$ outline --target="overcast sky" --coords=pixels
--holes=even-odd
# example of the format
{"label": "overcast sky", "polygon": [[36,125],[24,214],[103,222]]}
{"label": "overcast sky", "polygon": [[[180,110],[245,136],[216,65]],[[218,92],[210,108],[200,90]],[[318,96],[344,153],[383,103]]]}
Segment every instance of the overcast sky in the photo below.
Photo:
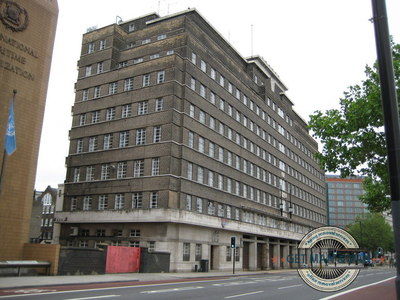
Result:
{"label": "overcast sky", "polygon": [[[40,149],[35,188],[42,191],[49,185],[55,187],[65,179],[65,158],[68,154],[68,132],[71,126],[71,110],[74,100],[74,84],[77,79],[77,64],[80,54],[82,36],[89,27],[95,26],[99,28],[115,23],[117,15],[125,21],[155,12],[162,16],[182,11],[188,8],[196,8],[203,17],[244,57],[259,55],[265,59],[280,77],[288,89],[287,94],[293,103],[295,111],[305,120],[316,110],[325,110],[338,107],[339,100],[348,86],[360,83],[365,78],[364,69],[367,64],[371,66],[376,59],[375,38],[373,24],[369,21],[372,16],[371,0],[251,0],[243,1],[221,0],[148,0],[144,1],[132,0],[58,0],[59,8],[58,24],[53,56]],[[400,0],[386,0],[389,22],[389,30],[396,43],[400,43]]]}

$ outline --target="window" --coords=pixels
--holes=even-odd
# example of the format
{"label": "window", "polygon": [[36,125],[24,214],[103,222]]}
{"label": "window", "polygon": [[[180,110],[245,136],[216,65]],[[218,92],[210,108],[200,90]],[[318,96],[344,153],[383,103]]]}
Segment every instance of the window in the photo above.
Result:
{"label": "window", "polygon": [[203,97],[207,96],[206,95],[206,90],[205,86],[201,84],[200,87],[200,95]]}
{"label": "window", "polygon": [[144,176],[144,160],[135,160],[134,163],[134,177],[139,177]]}
{"label": "window", "polygon": [[166,53],[166,55],[170,55],[174,54],[174,50],[168,50]]}
{"label": "window", "polygon": [[129,79],[125,79],[124,82],[124,91],[129,91],[133,90],[133,78],[127,78]]}
{"label": "window", "polygon": [[89,54],[94,52],[95,48],[95,43],[93,42],[91,43],[89,43],[88,46],[88,52]]}
{"label": "window", "polygon": [[204,111],[200,110],[199,115],[199,121],[204,124],[205,124],[206,115]]}
{"label": "window", "polygon": [[190,261],[190,243],[183,243],[183,261]]}
{"label": "window", "polygon": [[193,148],[194,142],[194,136],[193,132],[189,132],[188,139],[188,147]]}
{"label": "window", "polygon": [[196,82],[195,78],[191,77],[190,84],[191,89],[194,90],[195,90],[196,84]]}
{"label": "window", "polygon": [[156,143],[160,142],[161,140],[161,126],[156,126],[158,127],[154,127],[153,132],[153,142]]}
{"label": "window", "polygon": [[98,64],[97,62],[97,72],[98,74],[103,72],[104,68],[104,64],[103,62],[99,62]]}
{"label": "window", "polygon": [[195,109],[194,105],[190,104],[189,109],[189,113],[190,117],[194,118],[195,116]]}
{"label": "window", "polygon": [[233,87],[231,83],[229,81],[228,84],[228,90],[232,95],[233,91]]}
{"label": "window", "polygon": [[143,75],[143,87],[146,87],[150,85],[150,74],[147,74]]}
{"label": "window", "polygon": [[148,241],[148,246],[147,244],[148,248],[148,252],[153,252],[155,251],[156,243],[155,241]]}
{"label": "window", "polygon": [[100,111],[96,111],[92,112],[92,123],[98,123],[100,120]]}
{"label": "window", "polygon": [[112,94],[116,94],[117,92],[118,86],[118,82],[113,82],[109,84],[109,92],[110,96]]}
{"label": "window", "polygon": [[193,178],[193,165],[192,163],[188,163],[187,170],[187,178],[190,180],[194,179]]}
{"label": "window", "polygon": [[218,189],[223,190],[223,176],[219,174],[218,175]]}
{"label": "window", "polygon": [[89,91],[90,90],[86,89],[84,91],[83,89],[82,96],[82,101],[84,101],[88,100],[89,96]]}
{"label": "window", "polygon": [[144,39],[146,40],[142,40],[141,44],[143,44],[141,45],[149,43],[152,41],[149,39]]}
{"label": "window", "polygon": [[152,161],[152,176],[155,176],[160,174],[160,159],[158,158],[153,158]]}
{"label": "window", "polygon": [[140,242],[138,241],[129,241],[129,247],[135,247],[139,248],[140,246]]}
{"label": "window", "polygon": [[122,108],[122,112],[121,116],[122,118],[126,118],[131,116],[131,104],[125,104],[127,105],[123,105]]}
{"label": "window", "polygon": [[85,71],[85,76],[90,76],[91,74],[92,67],[90,66],[86,66]]}
{"label": "window", "polygon": [[214,202],[210,201],[208,203],[207,213],[210,215],[214,215],[215,213],[215,206]]}
{"label": "window", "polygon": [[198,144],[198,148],[199,152],[204,153],[204,149],[205,139],[203,137],[199,137]]}
{"label": "window", "polygon": [[141,233],[139,229],[134,229],[130,231],[130,237],[140,237],[141,235]]}
{"label": "window", "polygon": [[88,241],[86,240],[81,240],[79,243],[79,247],[83,248],[87,248],[88,246]]}
{"label": "window", "polygon": [[80,176],[80,168],[74,168],[73,175],[73,182],[79,182]]}
{"label": "window", "polygon": [[192,63],[195,64],[196,64],[197,56],[195,53],[192,53],[191,60]]}
{"label": "window", "polygon": [[225,101],[222,99],[220,99],[219,104],[219,110],[220,108],[223,112],[225,108]]}
{"label": "window", "polygon": [[82,153],[83,149],[83,139],[78,139],[77,142],[76,149],[76,153]]}
{"label": "window", "polygon": [[166,34],[162,34],[158,36],[157,35],[157,40],[161,40],[166,38]]}
{"label": "window", "polygon": [[222,86],[224,86],[225,79],[224,78],[221,74],[220,77],[219,84]]}
{"label": "window", "polygon": [[165,80],[165,71],[161,71],[157,73],[157,84],[163,83]]}
{"label": "window", "polygon": [[212,187],[214,186],[214,173],[211,171],[209,171],[208,174],[208,185]]}
{"label": "window", "polygon": [[99,196],[98,209],[101,210],[106,210],[108,207],[108,199],[107,195],[101,195]]}
{"label": "window", "polygon": [[111,107],[113,108],[108,108],[106,111],[106,119],[107,121],[114,120],[115,118],[115,107]]}
{"label": "window", "polygon": [[163,98],[159,98],[155,100],[157,101],[156,102],[155,111],[158,112],[163,110],[163,106],[164,102]]}
{"label": "window", "polygon": [[100,40],[99,50],[102,50],[106,48],[106,40],[104,39],[102,40]]}
{"label": "window", "polygon": [[143,58],[136,58],[138,59],[134,59],[134,64],[140,63],[143,62]]}
{"label": "window", "polygon": [[216,73],[215,69],[211,68],[210,73],[211,78],[215,80],[216,78]]}
{"label": "window", "polygon": [[204,72],[206,72],[206,62],[203,60],[201,60],[200,65],[201,70]]}
{"label": "window", "polygon": [[94,166],[90,166],[86,167],[86,181],[93,181],[94,179],[94,173],[95,169]]}
{"label": "window", "polygon": [[110,173],[111,165],[109,164],[103,164],[101,170],[101,180],[106,180],[110,179]]}
{"label": "window", "polygon": [[215,105],[215,101],[216,97],[215,98],[215,93],[211,92],[210,93],[210,102]]}
{"label": "window", "polygon": [[92,97],[96,98],[99,98],[101,94],[101,88],[100,86],[96,86],[94,89],[94,96]]}
{"label": "window", "polygon": [[106,233],[105,229],[97,229],[96,232],[96,236],[99,237],[105,237],[106,235]]}
{"label": "window", "polygon": [[73,211],[77,210],[77,199],[76,197],[72,197],[71,200],[70,210]]}
{"label": "window", "polygon": [[217,215],[220,217],[224,217],[224,210],[222,205],[220,204],[218,204],[217,207]]}
{"label": "window", "polygon": [[119,148],[126,147],[129,145],[129,131],[122,131],[124,132],[120,132],[119,137],[119,147],[121,147]]}
{"label": "window", "polygon": [[209,121],[209,127],[214,130],[215,130],[215,119],[214,118],[210,116]]}
{"label": "window", "polygon": [[190,195],[186,195],[186,210],[191,211],[192,207],[192,196]]}
{"label": "window", "polygon": [[215,156],[215,144],[211,142],[209,142],[209,146],[208,153],[210,157],[214,158]]}
{"label": "window", "polygon": [[112,134],[106,134],[104,137],[103,144],[103,148],[104,150],[108,150],[112,148],[113,136]]}
{"label": "window", "polygon": [[198,166],[197,171],[197,180],[199,183],[203,183],[204,181],[204,169],[202,167]]}
{"label": "window", "polygon": [[233,248],[232,248],[229,246],[227,246],[226,249],[226,261],[228,262],[232,261],[232,256]]}
{"label": "window", "polygon": [[123,209],[124,207],[124,195],[122,194],[116,194],[115,197],[115,209]]}
{"label": "window", "polygon": [[226,216],[227,218],[231,218],[232,217],[231,214],[231,208],[232,207],[228,206],[226,208]]}
{"label": "window", "polygon": [[145,144],[146,140],[146,129],[142,128],[141,129],[137,129],[136,134],[136,145],[141,145]]}
{"label": "window", "polygon": [[85,196],[83,200],[83,210],[91,210],[92,206],[92,197],[88,196]]}
{"label": "window", "polygon": [[150,57],[150,60],[154,59],[159,58],[160,55],[157,53],[155,54],[150,55],[149,59]]}
{"label": "window", "polygon": [[158,208],[158,192],[151,192],[150,195],[150,208]]}
{"label": "window", "polygon": [[128,27],[128,32],[131,32],[135,30],[135,24],[134,23],[130,23]]}
{"label": "window", "polygon": [[201,213],[203,212],[202,203],[202,198],[197,198],[196,201],[196,210],[197,212]]}
{"label": "window", "polygon": [[197,261],[201,260],[202,256],[202,245],[200,244],[196,244],[195,249],[195,260]]}
{"label": "window", "polygon": [[143,196],[142,192],[134,192],[132,195],[132,208],[136,209],[141,208],[142,208],[142,202]]}
{"label": "window", "polygon": [[148,112],[148,101],[142,101],[138,103],[138,115],[140,115],[147,114]]}
{"label": "window", "polygon": [[126,178],[127,170],[127,162],[119,162],[117,165],[117,177],[118,179],[125,178]]}

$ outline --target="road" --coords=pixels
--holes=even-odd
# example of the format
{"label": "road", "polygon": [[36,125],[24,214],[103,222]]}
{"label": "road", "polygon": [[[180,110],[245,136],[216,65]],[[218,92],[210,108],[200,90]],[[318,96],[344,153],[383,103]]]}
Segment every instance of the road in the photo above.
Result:
{"label": "road", "polygon": [[[75,300],[108,299],[151,300],[174,300],[178,299],[183,300],[188,299],[192,300],[235,299],[263,300],[268,299],[289,299],[304,300],[321,299],[335,294],[316,291],[305,284],[298,275],[296,271],[291,272],[222,278],[201,278],[164,283],[158,282],[149,282],[109,283],[85,285],[72,285],[0,290],[0,299],[6,299]],[[382,269],[372,268],[363,270],[362,269],[357,279],[351,285],[341,292],[380,281],[395,276],[395,269]]]}

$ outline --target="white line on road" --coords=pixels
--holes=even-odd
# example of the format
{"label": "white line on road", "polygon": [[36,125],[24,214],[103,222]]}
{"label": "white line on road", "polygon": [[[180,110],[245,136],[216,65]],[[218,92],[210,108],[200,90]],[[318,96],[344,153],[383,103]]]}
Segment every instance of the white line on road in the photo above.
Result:
{"label": "white line on road", "polygon": [[280,289],[285,289],[289,288],[298,287],[302,286],[302,284],[298,284],[296,285],[288,286],[277,288]]}
{"label": "white line on road", "polygon": [[265,291],[255,291],[257,292],[252,292],[248,293],[235,295],[224,297],[224,299],[228,299],[233,298],[246,296],[260,293],[262,293]]}
{"label": "white line on road", "polygon": [[107,298],[116,297],[120,297],[120,295],[104,295],[102,296],[95,296],[91,297],[75,298],[69,298],[64,300],[81,300],[94,299]]}
{"label": "white line on road", "polygon": [[318,299],[321,300],[326,300],[333,299],[339,296],[344,295],[351,292],[364,288],[370,286],[376,285],[395,278],[397,277],[395,276],[380,281],[365,285],[355,288],[336,294],[323,298]]}
{"label": "white line on road", "polygon": [[190,290],[201,289],[204,287],[198,286],[189,286],[187,287],[176,288],[168,289],[157,290],[143,291],[139,293],[144,294],[150,294],[159,293],[172,292],[185,291]]}

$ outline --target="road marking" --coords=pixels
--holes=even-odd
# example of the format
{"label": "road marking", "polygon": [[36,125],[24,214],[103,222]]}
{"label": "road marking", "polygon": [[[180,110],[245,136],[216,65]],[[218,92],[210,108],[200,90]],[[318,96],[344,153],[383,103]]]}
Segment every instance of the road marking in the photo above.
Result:
{"label": "road marking", "polygon": [[246,296],[256,294],[262,293],[265,291],[255,291],[257,292],[252,292],[248,293],[235,295],[224,297],[224,299],[228,299],[233,298]]}
{"label": "road marking", "polygon": [[302,286],[302,284],[298,284],[296,285],[288,286],[277,288],[280,289],[285,289],[289,288],[298,287]]}
{"label": "road marking", "polygon": [[95,296],[91,297],[75,298],[69,298],[64,300],[83,300],[92,299],[107,298],[116,297],[120,297],[120,295],[104,295],[102,296]]}
{"label": "road marking", "polygon": [[216,287],[220,286],[224,287],[231,286],[243,285],[250,284],[258,283],[255,281],[238,281],[236,282],[220,283],[213,284],[213,286],[217,286]]}
{"label": "road marking", "polygon": [[357,290],[367,287],[379,284],[393,279],[397,277],[395,276],[388,278],[380,281],[365,285],[355,288],[330,296],[323,298],[318,299],[321,300],[327,300],[336,298],[336,297],[344,295]]}
{"label": "road marking", "polygon": [[176,288],[168,289],[156,290],[146,291],[139,292],[142,294],[151,294],[158,293],[175,292],[191,290],[200,289],[204,288],[200,286],[193,287],[195,286],[191,286],[187,287]]}

